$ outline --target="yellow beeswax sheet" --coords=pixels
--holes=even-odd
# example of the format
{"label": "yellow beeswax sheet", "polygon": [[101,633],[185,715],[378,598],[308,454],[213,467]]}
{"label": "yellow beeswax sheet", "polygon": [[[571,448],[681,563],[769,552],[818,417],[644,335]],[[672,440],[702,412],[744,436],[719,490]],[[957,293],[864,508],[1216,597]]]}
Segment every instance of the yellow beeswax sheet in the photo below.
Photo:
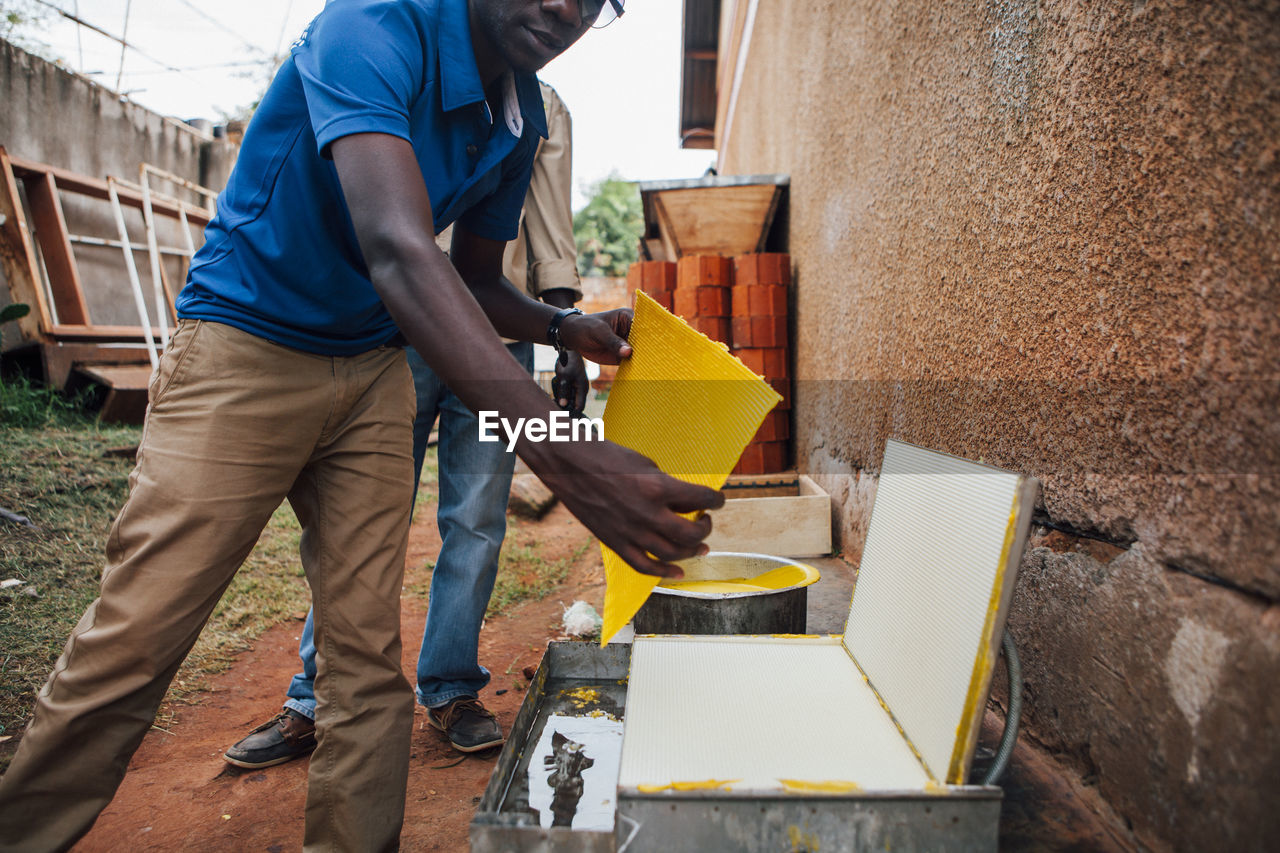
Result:
{"label": "yellow beeswax sheet", "polygon": [[[628,338],[634,353],[619,366],[603,416],[605,438],[644,454],[670,476],[712,488],[720,488],[766,416],[782,399],[769,385],[729,353],[726,347],[699,333],[644,294],[637,291],[634,321]],[[601,643],[606,643],[632,619],[661,578],[636,572],[610,549],[602,545],[606,586]]]}

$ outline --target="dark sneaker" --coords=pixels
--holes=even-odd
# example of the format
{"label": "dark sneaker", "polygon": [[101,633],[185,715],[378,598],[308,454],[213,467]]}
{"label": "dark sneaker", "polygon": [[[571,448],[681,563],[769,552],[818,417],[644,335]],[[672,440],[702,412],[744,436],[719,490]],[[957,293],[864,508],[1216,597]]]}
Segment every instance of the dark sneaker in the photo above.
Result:
{"label": "dark sneaker", "polygon": [[254,729],[251,733],[228,749],[222,758],[230,764],[247,769],[256,769],[281,764],[310,753],[316,747],[315,726],[313,721],[291,709],[287,709],[268,722]]}
{"label": "dark sneaker", "polygon": [[477,698],[462,697],[438,708],[427,708],[427,717],[431,725],[445,733],[456,750],[468,753],[501,746],[505,739],[494,715],[485,708]]}

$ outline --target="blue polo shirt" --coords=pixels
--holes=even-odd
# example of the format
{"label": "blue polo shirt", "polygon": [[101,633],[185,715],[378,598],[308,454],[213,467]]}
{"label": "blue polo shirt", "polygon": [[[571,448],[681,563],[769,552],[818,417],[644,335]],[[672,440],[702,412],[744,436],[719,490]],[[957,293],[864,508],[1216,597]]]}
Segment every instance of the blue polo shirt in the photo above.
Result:
{"label": "blue polo shirt", "polygon": [[398,331],[370,281],[327,146],[350,133],[377,132],[398,136],[412,143],[431,200],[435,226],[439,231],[455,221],[478,236],[496,240],[514,240],[539,137],[547,134],[538,82],[532,74],[512,74],[506,79],[503,115],[491,116],[473,54],[466,0],[330,0],[292,49],[250,122],[236,163],[176,304],[179,317],[214,320],[296,349],[326,355],[353,355],[386,344]]}

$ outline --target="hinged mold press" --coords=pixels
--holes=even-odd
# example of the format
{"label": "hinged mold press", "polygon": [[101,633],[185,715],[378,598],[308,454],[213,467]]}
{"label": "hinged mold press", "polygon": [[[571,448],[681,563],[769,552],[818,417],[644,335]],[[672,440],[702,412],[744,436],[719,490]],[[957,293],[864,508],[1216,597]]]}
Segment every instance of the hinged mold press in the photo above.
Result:
{"label": "hinged mold press", "polygon": [[[632,644],[628,678],[619,678],[626,655],[616,644],[599,650],[580,643],[554,643],[535,679],[471,828],[473,850],[615,851],[622,853],[745,851],[996,850],[1001,788],[966,784],[1038,486],[1032,478],[892,440],[888,441],[844,636],[638,636]],[[573,819],[552,820],[531,805],[546,780],[555,786],[566,744],[607,776],[604,784],[569,786],[579,801],[611,812],[594,830],[580,831]],[[552,739],[557,721],[575,715],[615,724],[614,738],[559,739],[560,751],[537,763],[535,745]],[[576,697],[601,696],[600,706],[566,700]]]}

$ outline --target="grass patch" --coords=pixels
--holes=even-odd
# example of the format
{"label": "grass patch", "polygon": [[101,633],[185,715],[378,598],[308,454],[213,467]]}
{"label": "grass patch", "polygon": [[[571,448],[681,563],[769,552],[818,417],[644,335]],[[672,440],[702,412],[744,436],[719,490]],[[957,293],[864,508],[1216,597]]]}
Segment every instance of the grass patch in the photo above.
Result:
{"label": "grass patch", "polygon": [[[0,507],[29,518],[35,529],[0,520],[0,581],[13,578],[23,583],[0,591],[0,737],[16,734],[27,724],[37,690],[43,685],[77,620],[97,595],[109,525],[126,498],[130,459],[103,456],[107,449],[137,445],[141,428],[102,426],[71,402],[22,381],[3,380],[0,391]],[[207,677],[224,669],[268,627],[306,611],[310,599],[297,556],[299,525],[287,505],[278,510],[249,559],[236,576],[175,681],[157,723],[163,727],[171,720],[176,706],[207,684]],[[0,773],[7,767],[8,754],[0,755]]]}
{"label": "grass patch", "polygon": [[38,430],[0,426],[0,507],[29,518],[35,529],[0,520],[0,580],[23,581],[0,592],[0,735],[13,735],[26,724],[36,692],[46,679],[69,634],[86,607],[96,596],[109,524],[125,497],[129,460],[103,457],[105,449],[137,442],[138,429],[100,428],[85,419],[71,426],[67,414],[62,413]]}
{"label": "grass patch", "polygon": [[504,615],[524,602],[543,599],[565,581],[572,566],[585,554],[591,543],[586,541],[563,559],[548,559],[541,552],[541,546],[525,527],[526,522],[509,517],[508,534],[499,558],[499,567],[495,584],[486,613],[486,618]]}
{"label": "grass patch", "polygon": [[76,398],[69,398],[58,391],[34,384],[24,375],[0,380],[0,425],[17,428],[41,428],[53,425],[79,427],[89,422],[83,411],[83,404],[88,392]]}

